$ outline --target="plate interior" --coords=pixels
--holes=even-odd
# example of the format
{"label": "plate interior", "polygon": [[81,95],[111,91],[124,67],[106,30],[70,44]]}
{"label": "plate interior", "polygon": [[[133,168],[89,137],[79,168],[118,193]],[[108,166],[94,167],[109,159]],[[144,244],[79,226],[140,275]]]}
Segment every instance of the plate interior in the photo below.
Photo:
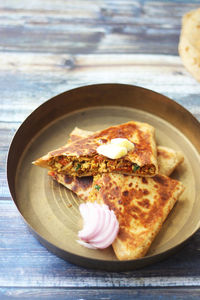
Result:
{"label": "plate interior", "polygon": [[66,251],[89,258],[108,260],[116,260],[112,247],[102,250],[90,250],[81,246],[77,242],[77,233],[81,226],[81,220],[78,208],[80,201],[76,195],[68,190],[63,186],[57,183],[47,175],[47,170],[32,165],[32,161],[48,152],[61,146],[67,142],[70,133],[76,126],[82,129],[94,131],[132,120],[149,123],[156,128],[156,136],[157,144],[170,147],[183,152],[185,159],[183,164],[177,168],[172,177],[183,182],[185,189],[179,200],[165,222],[160,232],[153,243],[148,253],[148,257],[166,251],[179,244],[192,234],[197,228],[200,217],[200,212],[199,189],[200,184],[196,166],[200,163],[197,151],[187,138],[180,131],[165,120],[153,114],[140,110],[128,107],[112,106],[106,107],[92,107],[75,111],[69,114],[64,114],[61,118],[54,119],[46,126],[39,131],[31,140],[24,151],[19,162],[17,172],[15,186],[17,206],[26,220],[36,232],[49,242]]}

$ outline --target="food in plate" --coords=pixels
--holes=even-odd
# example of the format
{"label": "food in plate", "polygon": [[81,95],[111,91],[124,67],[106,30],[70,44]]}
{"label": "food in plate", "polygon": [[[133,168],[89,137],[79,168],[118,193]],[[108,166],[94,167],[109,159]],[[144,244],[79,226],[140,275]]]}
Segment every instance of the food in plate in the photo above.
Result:
{"label": "food in plate", "polygon": [[179,48],[179,53],[184,65],[189,72],[193,75],[196,80],[200,81],[200,8],[197,9],[189,12],[184,15],[182,21],[182,27],[178,50]]}
{"label": "food in plate", "polygon": [[68,140],[66,145],[70,143],[78,140],[82,138],[86,138],[92,135],[93,134],[95,133],[93,131],[89,131],[84,129],[85,130],[78,128],[80,127],[75,127],[70,134],[70,138]]}
{"label": "food in plate", "polygon": [[[174,170],[174,169],[184,161],[184,157],[182,153],[183,152],[177,151],[168,147],[158,145],[157,148],[157,153],[158,169],[158,173],[161,174],[169,176]],[[72,131],[70,135],[70,140],[69,138],[68,143],[79,140],[80,138],[87,137],[93,134],[94,132],[86,130],[81,129],[77,127],[75,127],[73,131]]]}
{"label": "food in plate", "polygon": [[158,168],[159,169],[158,173],[161,174],[168,176],[170,176],[177,166],[181,164],[184,160],[184,157],[181,151],[176,151],[168,147],[160,146],[158,146],[157,149]]}
{"label": "food in plate", "polygon": [[57,173],[53,171],[49,171],[48,174],[50,176],[56,181],[61,184],[65,186],[67,188],[72,191],[83,200],[86,201],[88,200],[91,189],[92,188],[93,176],[77,177],[79,176],[71,176]]}
{"label": "food in plate", "polygon": [[[167,216],[173,207],[178,198],[184,189],[182,183],[163,175],[157,175],[153,177],[142,177],[111,173],[109,174],[98,175],[94,177],[87,178],[87,183],[81,185],[81,181],[77,181],[77,177],[71,178],[72,187],[70,188],[68,184],[67,187],[75,192],[79,197],[85,201],[98,201],[96,202],[107,204],[110,209],[114,210],[120,225],[120,229],[119,234],[112,246],[118,259],[122,260],[139,258],[145,255]],[[61,184],[64,177],[62,174],[57,174],[57,179],[51,174],[57,181],[60,175],[60,182]],[[78,178],[81,180],[84,178]]]}
{"label": "food in plate", "polygon": [[[94,213],[99,214],[101,210],[97,209],[98,205],[105,207],[105,205],[116,214],[119,226],[119,232],[112,244],[115,254],[119,260],[126,260],[140,258],[146,254],[152,242],[161,228],[164,221],[178,199],[184,188],[181,182],[168,177],[173,171],[184,159],[182,153],[166,147],[156,145],[149,142],[149,132],[146,137],[153,155],[150,159],[155,160],[155,167],[160,173],[153,176],[139,176],[142,174],[138,174],[131,175],[126,172],[122,173],[115,172],[110,169],[105,172],[92,172],[93,176],[79,176],[79,174],[73,175],[68,173],[60,172],[55,168],[50,168],[49,175],[79,196]],[[139,146],[129,138],[121,133],[134,123],[133,129],[138,122],[130,122],[121,125],[109,127],[109,130],[118,130],[118,137],[110,133],[110,131],[105,144],[109,146],[113,141],[121,147],[127,147],[127,156],[130,156],[130,151],[134,152]],[[98,248],[95,242],[99,242],[100,248],[104,248],[106,239],[97,233],[105,229],[104,222],[96,228],[97,222],[93,231],[93,224],[88,220],[85,232],[83,229],[83,239],[79,240],[82,245],[89,248]],[[101,140],[107,136],[104,131],[94,133],[75,128],[70,135],[70,138],[64,148],[69,150],[71,145],[82,145],[82,143],[87,143],[87,147],[93,146],[94,140],[97,140],[101,132]],[[39,160],[34,164],[48,164],[49,159],[56,156],[55,150]],[[149,149],[144,141],[142,158]],[[106,155],[102,155],[103,159],[99,161],[99,168],[107,159]],[[96,234],[94,238],[89,239],[90,235]],[[93,158],[89,156],[91,165]],[[143,126],[140,129],[146,131]],[[80,147],[83,152],[85,148]],[[151,128],[151,138],[153,137],[152,132]],[[113,161],[118,161],[118,159],[113,159]],[[122,157],[125,160],[126,155]],[[149,152],[147,155],[149,160]]]}
{"label": "food in plate", "polygon": [[[92,186],[93,180],[93,176],[80,177],[61,174],[53,171],[49,171],[48,174],[50,176],[59,183],[63,185],[67,188],[72,191],[83,200],[87,202]],[[157,153],[159,174],[170,176],[173,171],[174,171],[176,167],[182,163],[184,159],[183,155],[180,151],[176,151],[170,148],[161,146],[157,146]]]}
{"label": "food in plate", "polygon": [[[92,185],[93,177],[91,176],[83,177],[71,176],[63,174],[58,173],[54,171],[49,171],[48,173],[51,177],[64,186],[75,193],[82,199],[85,201],[87,201]],[[184,159],[183,155],[180,151],[176,151],[168,147],[161,146],[157,146],[157,154],[158,166],[159,174],[170,176],[171,174],[178,165],[182,163]],[[71,133],[68,142],[69,143],[91,135],[94,132],[80,129],[76,127]]]}
{"label": "food in plate", "polygon": [[[36,165],[50,169],[50,170],[58,173],[81,177],[84,176],[93,176],[100,173],[118,173],[142,176],[152,176],[156,175],[158,171],[157,158],[156,144],[154,135],[155,131],[153,127],[145,123],[131,121],[131,122],[109,127],[109,128],[96,132],[89,136],[76,140],[71,143],[49,153],[33,162]],[[128,151],[120,157],[113,159],[101,154],[97,151],[100,146],[104,146],[112,143],[112,140],[117,138],[126,139],[134,145],[133,149]]]}
{"label": "food in plate", "polygon": [[[79,197],[85,201],[99,201],[99,203],[106,203],[110,209],[114,210],[118,219],[120,226],[120,230],[118,235],[112,245],[118,259],[122,260],[139,258],[144,256],[147,252],[152,242],[156,236],[168,214],[173,207],[179,196],[183,190],[183,185],[179,182],[162,175],[170,175],[173,171],[184,159],[182,153],[167,147],[158,146],[157,150],[158,166],[160,175],[150,178],[118,174],[108,174],[98,175],[94,177],[94,183],[92,176],[88,177],[84,177],[70,176],[56,173],[50,171],[49,173],[55,180],[64,185],[69,189],[76,193]],[[69,142],[80,139],[83,136],[91,135],[92,132],[82,130],[76,127],[71,133]],[[82,245],[87,247],[87,243]],[[113,190],[109,187],[112,186]]]}
{"label": "food in plate", "polygon": [[112,245],[115,253],[119,260],[127,260],[141,258],[146,254],[152,242],[161,228],[164,221],[173,207],[178,198],[184,189],[182,183],[163,175],[158,175],[151,177],[128,176],[121,174],[109,173],[111,174],[101,174],[94,177],[92,188],[89,198],[91,202],[95,201],[100,204],[106,204],[110,209],[114,211],[119,223],[119,233]]}

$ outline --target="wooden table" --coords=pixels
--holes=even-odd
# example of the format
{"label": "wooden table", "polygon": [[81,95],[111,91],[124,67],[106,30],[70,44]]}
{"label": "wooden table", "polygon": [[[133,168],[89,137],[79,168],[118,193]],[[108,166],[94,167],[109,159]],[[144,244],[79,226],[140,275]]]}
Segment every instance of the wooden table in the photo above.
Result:
{"label": "wooden table", "polygon": [[193,79],[183,66],[177,51],[182,15],[186,12],[199,6],[199,1],[192,0],[188,1],[104,0],[76,0],[72,1],[58,0],[36,0],[32,1],[6,0],[0,2],[0,88],[1,92],[0,105],[1,109],[0,122],[0,288],[0,299],[124,299],[200,299],[200,232],[196,233],[187,245],[174,255],[164,261],[142,269],[130,272],[114,273],[89,270],[68,263],[48,252],[31,234],[19,215],[17,210],[11,199],[6,180],[6,157],[11,139],[23,120],[39,105],[52,96],[75,87],[94,83],[115,82],[133,84],[149,88],[169,96],[192,112],[196,118],[200,119],[200,84]]}

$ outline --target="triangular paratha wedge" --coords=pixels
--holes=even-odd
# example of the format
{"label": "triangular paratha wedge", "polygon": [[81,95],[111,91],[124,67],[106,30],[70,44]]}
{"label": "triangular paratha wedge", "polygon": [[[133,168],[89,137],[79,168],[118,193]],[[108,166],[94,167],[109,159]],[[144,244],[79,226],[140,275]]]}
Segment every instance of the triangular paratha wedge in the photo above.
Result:
{"label": "triangular paratha wedge", "polygon": [[182,183],[178,181],[162,175],[157,175],[154,177],[127,176],[122,174],[110,174],[96,175],[93,180],[93,186],[89,197],[89,201],[107,205],[114,211],[119,223],[120,229],[117,237],[112,245],[115,253],[119,260],[127,260],[141,258],[146,254],[152,242],[161,228],[163,223],[180,195],[184,189]]}
{"label": "triangular paratha wedge", "polygon": [[50,176],[56,181],[75,193],[78,197],[80,197],[84,202],[88,201],[90,192],[91,192],[92,187],[93,177],[91,176],[80,177],[74,176],[70,176],[62,174],[57,173],[53,171],[49,171],[48,174]]}
{"label": "triangular paratha wedge", "polygon": [[[55,180],[59,183],[63,185],[67,188],[72,191],[79,196],[82,200],[87,201],[92,187],[93,177],[91,176],[83,177],[71,176],[57,173],[53,171],[49,171],[48,174],[49,175]],[[180,151],[176,151],[170,148],[161,146],[157,146],[157,153],[159,174],[170,176],[177,166],[182,163],[184,159],[183,155]]]}
{"label": "triangular paratha wedge", "polygon": [[79,139],[88,137],[92,135],[93,134],[95,133],[92,131],[84,130],[77,127],[75,127],[70,134],[70,138],[68,140],[67,144],[68,144],[75,141],[79,140]]}
{"label": "triangular paratha wedge", "polygon": [[158,173],[161,174],[168,176],[170,176],[177,166],[181,164],[184,160],[184,157],[181,151],[176,151],[168,147],[160,146],[158,146],[157,149],[158,168],[159,169]]}
{"label": "triangular paratha wedge", "polygon": [[[57,173],[53,171],[49,171],[49,175],[58,182],[65,186],[67,188],[77,194],[79,197],[85,201],[87,201],[92,185],[92,176],[84,177],[79,178],[75,176],[71,176]],[[165,175],[169,176],[174,170],[184,159],[182,153],[167,147],[159,146],[157,148],[157,154],[159,174]],[[77,127],[71,132],[68,143],[79,140],[80,138],[89,136],[94,133],[91,131],[83,130]]]}
{"label": "triangular paratha wedge", "polygon": [[[84,176],[92,176],[101,173],[108,173],[112,172],[143,176],[154,176],[158,171],[156,146],[154,133],[156,132],[153,127],[145,123],[131,121],[120,125],[112,126],[108,128],[92,134],[91,136],[83,138],[66,145],[63,147],[53,151],[33,162],[36,165],[47,168],[58,173],[81,177]],[[98,153],[96,150],[99,146],[107,144],[114,138],[123,138],[127,139],[134,144],[134,148],[128,152],[125,156],[117,159],[111,159]]]}
{"label": "triangular paratha wedge", "polygon": [[[158,169],[158,173],[161,174],[168,176],[174,171],[176,167],[184,161],[184,157],[182,153],[183,152],[177,151],[168,147],[162,146],[157,146],[157,153]],[[72,131],[70,135],[70,140],[69,138],[68,143],[76,141],[80,139],[81,138],[90,136],[94,132],[86,130],[83,130],[77,127],[75,127],[73,131]]]}

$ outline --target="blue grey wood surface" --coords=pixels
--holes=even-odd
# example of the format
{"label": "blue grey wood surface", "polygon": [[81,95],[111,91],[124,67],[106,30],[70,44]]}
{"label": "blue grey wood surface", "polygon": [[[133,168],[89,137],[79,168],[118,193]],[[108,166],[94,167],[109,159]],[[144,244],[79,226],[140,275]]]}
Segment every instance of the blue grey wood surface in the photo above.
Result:
{"label": "blue grey wood surface", "polygon": [[75,87],[93,83],[112,82],[135,84],[163,93],[181,104],[200,119],[200,83],[196,82],[184,68],[177,51],[182,15],[189,10],[200,7],[200,1],[160,1],[130,0],[84,0],[68,1],[40,0],[30,1],[6,0],[0,2],[0,136],[0,299],[150,299],[200,299],[200,231],[196,233],[186,246],[166,260],[136,271],[116,273],[88,270],[66,262],[47,251],[31,234],[21,218],[11,199],[6,180],[6,159],[9,145],[15,132],[25,118],[39,105],[52,96]]}

